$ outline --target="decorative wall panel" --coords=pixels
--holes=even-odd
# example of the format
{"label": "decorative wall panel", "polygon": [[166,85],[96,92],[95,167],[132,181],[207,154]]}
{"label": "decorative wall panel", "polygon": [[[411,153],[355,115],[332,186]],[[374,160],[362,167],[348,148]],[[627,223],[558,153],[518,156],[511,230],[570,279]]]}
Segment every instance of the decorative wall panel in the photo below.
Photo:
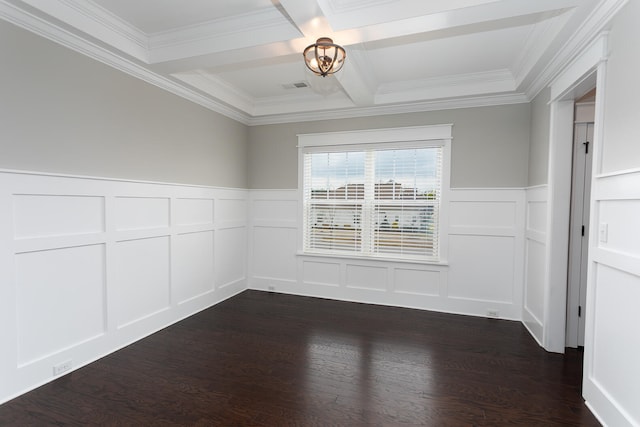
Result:
{"label": "decorative wall panel", "polygon": [[173,269],[172,294],[178,304],[214,290],[214,231],[205,232],[182,234],[174,237],[172,248],[172,253],[174,261]]}
{"label": "decorative wall panel", "polygon": [[0,205],[8,208],[0,210],[0,336],[0,403],[54,378],[54,366],[67,366],[72,370],[246,289],[247,229],[247,191],[240,190],[7,171],[0,171]]}
{"label": "decorative wall panel", "polygon": [[302,265],[302,275],[303,273],[302,282],[311,285],[335,286],[339,286],[341,281],[340,278],[340,264],[335,262],[319,262],[311,260],[303,260]]}
{"label": "decorative wall panel", "polygon": [[547,208],[548,188],[546,184],[526,189],[526,217],[525,240],[525,256],[523,318],[523,322],[539,344],[543,346],[544,324],[544,305],[547,268],[546,264],[547,250]]}
{"label": "decorative wall panel", "polygon": [[86,246],[15,254],[15,284],[17,292],[16,309],[17,313],[18,363],[21,366],[46,357],[65,348],[76,345],[101,335],[105,332],[105,245]]}
{"label": "decorative wall panel", "polygon": [[170,238],[166,236],[145,239],[117,242],[116,247],[115,303],[117,308],[117,323],[119,327],[126,325],[141,318],[151,315],[170,306]]}
{"label": "decorative wall panel", "polygon": [[220,229],[216,232],[215,247],[215,279],[216,287],[224,287],[235,283],[244,279],[247,253],[246,248],[247,235],[245,227],[237,228]]}
{"label": "decorative wall panel", "polygon": [[116,230],[120,231],[129,230],[136,230],[169,227],[170,209],[170,198],[136,197],[115,197],[115,216]]}
{"label": "decorative wall panel", "polygon": [[595,202],[590,224],[590,263],[588,277],[585,342],[585,366],[584,395],[588,403],[607,419],[610,425],[640,425],[640,404],[638,406],[640,366],[637,362],[637,355],[640,351],[640,338],[636,328],[640,321],[638,306],[640,293],[640,170],[630,170],[595,177],[592,193]]}
{"label": "decorative wall panel", "polygon": [[440,278],[441,276],[439,271],[432,271],[419,269],[403,268],[394,268],[394,274],[395,292],[405,294],[415,295],[438,296],[440,292]]}
{"label": "decorative wall panel", "polygon": [[507,303],[515,303],[513,294],[515,267],[515,242],[513,237],[489,236],[472,236],[454,235],[450,237],[450,249],[449,264],[450,262],[448,297],[470,299],[480,301]]}
{"label": "decorative wall panel", "polygon": [[214,199],[195,199],[179,198],[175,200],[174,208],[175,223],[178,225],[211,225],[214,221]]}
{"label": "decorative wall panel", "polygon": [[348,288],[352,288],[376,291],[387,291],[388,276],[388,271],[385,267],[347,264],[346,271],[346,285]]}
{"label": "decorative wall panel", "polygon": [[14,235],[16,239],[96,233],[105,232],[104,207],[104,198],[92,196],[31,195],[18,194],[13,196]]}
{"label": "decorative wall panel", "polygon": [[253,275],[266,278],[274,278],[288,280],[295,280],[296,276],[296,253],[297,235],[296,230],[289,228],[265,227],[253,227],[253,252],[254,256],[252,269]]}
{"label": "decorative wall panel", "polygon": [[251,191],[249,243],[251,250],[249,260],[250,288],[354,301],[401,306],[486,316],[489,309],[499,311],[499,318],[522,319],[522,306],[524,250],[525,191],[521,189],[469,189],[451,191],[449,232],[446,237],[449,250],[443,257],[449,261],[443,264],[399,261],[391,259],[363,259],[356,257],[305,255],[300,252],[301,247],[298,214],[298,190]]}

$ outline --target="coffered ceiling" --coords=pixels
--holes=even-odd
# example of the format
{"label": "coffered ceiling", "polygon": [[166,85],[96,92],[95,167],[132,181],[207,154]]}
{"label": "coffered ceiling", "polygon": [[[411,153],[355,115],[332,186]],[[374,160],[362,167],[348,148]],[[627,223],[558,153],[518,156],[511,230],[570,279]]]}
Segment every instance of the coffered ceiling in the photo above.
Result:
{"label": "coffered ceiling", "polygon": [[[594,37],[607,11],[607,0],[69,0],[0,0],[0,17],[245,123],[254,124],[427,110],[465,106],[517,103],[529,101],[574,54]],[[338,74],[324,78],[314,75],[305,68],[302,57],[303,49],[321,36],[328,36],[345,48],[347,55],[345,66]]]}

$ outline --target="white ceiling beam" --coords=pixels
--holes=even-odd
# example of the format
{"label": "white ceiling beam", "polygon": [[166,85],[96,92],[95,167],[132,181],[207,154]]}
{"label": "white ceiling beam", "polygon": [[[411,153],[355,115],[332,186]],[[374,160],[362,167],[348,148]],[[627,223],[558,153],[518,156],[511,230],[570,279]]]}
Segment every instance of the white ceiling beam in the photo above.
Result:
{"label": "white ceiling beam", "polygon": [[191,51],[187,45],[178,46],[184,52],[191,52],[192,54],[171,60],[165,57],[166,62],[154,64],[154,69],[164,72],[173,73],[195,68],[214,70],[218,68],[231,69],[235,63],[242,67],[247,64],[268,61],[280,56],[299,55],[307,45],[314,42],[317,37],[325,36],[332,37],[335,42],[348,49],[351,45],[413,35],[495,21],[547,12],[571,6],[577,0],[505,0],[465,9],[461,9],[407,19],[390,23],[386,23],[348,30],[332,32],[327,19],[322,13],[317,0],[275,0],[278,8],[286,15],[304,36],[284,41],[265,42],[264,38],[254,40],[255,46],[246,45],[238,49],[213,52],[205,52],[201,50]]}
{"label": "white ceiling beam", "polygon": [[362,2],[354,1],[351,5],[349,1],[337,2],[333,0],[317,0],[319,4],[335,30],[342,30],[350,28],[367,26],[405,19],[410,17],[426,15],[457,9],[466,8],[497,1],[496,0],[403,0],[401,6],[396,2],[392,1],[372,2]]}
{"label": "white ceiling beam", "polygon": [[[166,59],[162,62],[158,61],[154,66],[155,70],[172,74],[191,69],[198,68],[215,72],[221,69],[230,70],[236,65],[240,68],[244,68],[247,64],[271,61],[275,58],[291,55],[301,55],[305,47],[314,42],[318,38],[324,36],[331,36],[332,32],[316,0],[272,0],[275,6],[287,21],[297,29],[300,37],[292,37],[288,40],[268,42],[269,38],[261,38],[252,45],[236,46],[232,49],[205,52],[201,51],[191,56],[185,55],[181,58]],[[185,52],[189,51],[189,46],[183,45],[179,47]],[[249,31],[245,27],[244,31]]]}
{"label": "white ceiling beam", "polygon": [[378,85],[370,67],[367,65],[369,61],[364,50],[356,46],[352,46],[347,51],[345,64],[342,69],[334,75],[343,88],[346,93],[351,99],[355,105],[361,107],[374,105],[376,89]]}
{"label": "white ceiling beam", "polygon": [[545,13],[557,13],[575,6],[578,0],[503,0],[474,7],[453,10],[394,21],[335,32],[335,39],[346,45],[365,42],[369,42],[392,38],[401,37],[468,26]]}
{"label": "white ceiling beam", "polygon": [[150,63],[157,63],[208,54],[212,54],[256,46],[263,46],[298,38],[301,34],[293,28],[285,17],[275,9],[267,10],[208,22],[162,33],[153,34],[149,36],[149,51]]}
{"label": "white ceiling beam", "polygon": [[305,38],[309,39],[311,44],[317,38],[326,36],[330,37],[333,32],[324,14],[319,5],[317,0],[274,0],[281,12],[287,16]]}

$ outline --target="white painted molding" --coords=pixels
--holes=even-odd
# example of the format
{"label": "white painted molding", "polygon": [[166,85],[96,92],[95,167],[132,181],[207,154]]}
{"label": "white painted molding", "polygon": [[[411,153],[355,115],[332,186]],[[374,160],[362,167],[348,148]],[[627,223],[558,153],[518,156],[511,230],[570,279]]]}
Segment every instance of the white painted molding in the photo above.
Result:
{"label": "white painted molding", "polygon": [[242,188],[220,187],[203,185],[154,181],[137,180],[133,179],[123,178],[92,176],[79,175],[37,171],[17,170],[0,168],[0,174],[8,174],[29,175],[55,177],[81,179],[103,181],[124,182],[144,184],[160,185],[211,189],[241,191],[248,191],[250,190]]}
{"label": "white painted molding", "polygon": [[[311,111],[315,104],[297,102],[291,107],[289,99],[274,108],[254,100],[252,109],[245,98],[238,108],[233,102],[238,100],[235,95],[225,100],[219,100],[216,85],[211,86],[214,93],[204,93],[191,87],[188,83],[188,79],[182,79],[178,76],[166,77],[152,71],[144,65],[133,60],[115,50],[112,51],[98,44],[89,41],[76,31],[62,25],[57,25],[44,19],[38,12],[31,12],[17,6],[10,0],[0,0],[0,18],[52,41],[158,87],[225,116],[251,126],[255,125],[285,123],[360,117],[476,107],[525,103],[531,101],[526,95],[519,93],[502,95],[480,96],[467,96],[452,100],[437,100],[403,104],[354,107],[352,102],[339,101],[322,112]],[[99,34],[118,47],[145,63],[147,59],[145,52],[131,50],[143,42],[142,35],[103,12],[93,16],[94,11],[84,6],[76,0],[64,0],[75,6],[63,13],[75,13],[78,19],[86,20],[90,19],[109,34]],[[123,42],[117,45],[117,36],[131,45],[126,47]],[[43,0],[31,0],[46,7],[48,3]]]}
{"label": "white painted molding", "polygon": [[[458,210],[459,235],[450,231],[446,234],[457,242],[454,248],[450,247],[458,257],[456,266],[350,257],[334,257],[322,255],[301,255],[297,252],[299,240],[298,228],[293,225],[299,215],[298,190],[250,190],[251,210],[249,244],[250,248],[249,287],[255,289],[376,304],[399,306],[480,316],[486,316],[489,309],[499,310],[502,319],[522,320],[522,295],[524,235],[524,207],[525,191],[521,188],[497,189],[473,188],[456,191],[450,203],[470,202],[473,214],[465,208]],[[485,263],[474,264],[465,250],[466,245],[490,245],[494,250],[486,251],[491,268],[484,268]],[[468,261],[468,268],[476,268],[479,274],[488,277],[482,283],[483,290],[478,292],[477,277],[464,267]],[[495,267],[505,261],[509,264],[504,269]],[[511,269],[512,273],[493,275],[497,271],[504,272]],[[268,242],[275,239],[280,243],[275,247]],[[290,262],[296,262],[295,270],[290,269]],[[452,270],[456,278],[451,279]]]}
{"label": "white painted molding", "polygon": [[524,188],[527,190],[534,190],[543,189],[546,191],[547,187],[548,189],[548,184],[537,184],[539,185],[535,185]]}
{"label": "white painted molding", "polygon": [[[18,7],[13,0],[0,0],[0,17],[23,28],[195,103],[247,125],[271,124],[372,116],[497,105],[504,105],[529,102],[575,55],[590,39],[596,28],[600,30],[627,0],[604,0],[580,29],[579,34],[572,39],[554,59],[553,65],[548,67],[525,93],[511,93],[501,95],[481,96],[486,90],[487,76],[481,77],[485,82],[477,81],[477,76],[466,82],[450,82],[447,90],[450,97],[453,93],[462,96],[458,99],[439,100],[433,91],[443,91],[442,87],[428,87],[426,91],[431,93],[431,101],[411,102],[399,91],[385,93],[385,88],[378,96],[378,105],[370,105],[370,99],[361,97],[357,86],[347,87],[358,106],[346,101],[335,102],[323,112],[314,112],[315,103],[287,105],[288,99],[270,106],[253,99],[253,108],[246,102],[235,105],[236,97],[222,99],[217,91],[204,93],[191,87],[187,81],[164,76],[149,69],[143,64],[160,60],[162,55],[172,58],[185,55],[184,40],[187,35],[187,45],[202,43],[211,38],[211,26],[205,25],[189,29],[184,32],[146,35],[98,7],[91,7],[78,0],[60,0],[56,3],[45,0],[27,0],[26,2],[63,20],[68,19],[82,31],[104,40],[116,49],[109,49],[85,39],[79,31],[63,24],[54,24],[45,20],[42,12],[34,12]],[[516,84],[513,77],[501,77],[494,73],[489,82],[510,93]],[[281,27],[269,17],[264,25]],[[245,38],[236,33],[226,31],[233,37]],[[469,96],[469,84],[477,96]],[[286,35],[269,35],[278,40]],[[129,54],[141,61],[130,60]],[[236,40],[241,45],[247,41]],[[532,10],[539,6],[531,5]]]}
{"label": "white painted molding", "polygon": [[21,0],[25,3],[40,11],[35,13],[44,13],[62,21],[70,26],[126,53],[143,62],[148,63],[148,39],[147,35],[127,22],[91,1],[71,0]]}
{"label": "white painted molding", "polygon": [[544,347],[542,339],[543,333],[543,325],[541,321],[532,313],[526,305],[523,308],[523,320],[522,322],[525,327],[538,344],[540,347]]}
{"label": "white painted molding", "polygon": [[148,38],[149,54],[149,64],[181,59],[199,55],[221,52],[225,50],[249,47],[270,42],[277,42],[299,37],[299,32],[292,29],[285,17],[274,8],[269,8],[231,17],[224,18],[184,27],[175,30],[150,34]]}
{"label": "white painted molding", "polygon": [[402,102],[410,102],[415,99],[415,94],[419,93],[421,98],[427,100],[451,97],[481,95],[488,93],[509,92],[516,90],[515,80],[510,70],[503,69],[478,73],[455,75],[419,80],[406,81],[390,84],[384,84],[379,87],[375,98],[378,105]]}
{"label": "white painted molding", "polygon": [[0,211],[0,279],[5,286],[0,286],[0,337],[5,345],[0,355],[0,403],[54,379],[51,367],[65,360],[73,360],[72,371],[167,326],[247,289],[248,190],[92,177],[82,177],[52,173],[0,170],[0,205],[10,207]]}
{"label": "white painted molding", "polygon": [[[626,354],[635,355],[634,348],[638,348],[638,339],[626,340],[629,336],[634,337],[637,318],[634,299],[628,299],[633,292],[619,290],[618,277],[629,281],[626,285],[636,289],[640,281],[640,257],[636,248],[638,227],[633,207],[640,203],[640,169],[631,169],[596,175],[593,179],[590,226],[588,285],[587,293],[583,393],[586,403],[603,425],[620,426],[636,426],[638,421],[637,396],[628,392],[634,389],[637,367],[633,355],[621,359],[614,357],[603,360],[604,354],[617,354],[616,349],[628,350]],[[613,217],[626,222],[616,224],[619,228],[614,239],[610,233],[606,243],[600,240],[599,223],[612,221]],[[600,64],[598,75],[598,90],[604,86],[604,64]],[[602,139],[596,139],[594,157],[602,156]],[[615,340],[613,348],[603,335],[608,326]],[[615,279],[602,277],[608,272],[616,272],[620,275]],[[600,92],[596,102],[596,113],[601,99]],[[594,159],[594,165],[599,165],[598,159]],[[621,396],[626,396],[626,401],[621,400]]]}
{"label": "white painted molding", "polygon": [[361,107],[374,105],[375,101],[374,93],[379,84],[373,73],[368,72],[368,65],[371,61],[367,51],[357,46],[352,46],[349,50],[349,59],[340,73],[335,74],[335,77],[354,104]]}
{"label": "white painted molding", "polygon": [[200,93],[173,80],[151,71],[145,67],[119,54],[87,40],[79,35],[45,20],[35,14],[17,7],[5,0],[0,0],[0,18],[12,23],[20,27],[123,72],[195,103],[216,112],[245,124],[248,124],[249,116],[225,105],[214,99]]}
{"label": "white painted molding", "polygon": [[551,84],[552,80],[580,54],[606,26],[619,10],[626,4],[628,0],[602,0],[596,8],[583,23],[578,30],[553,57],[553,58],[545,68],[525,91],[529,99],[534,99],[540,91]]}
{"label": "white painted molding", "polygon": [[571,14],[566,12],[560,15],[543,22],[536,23],[517,59],[514,64],[513,70],[516,86],[520,86],[535,66],[537,62],[569,19]]}
{"label": "white painted molding", "polygon": [[298,147],[316,147],[384,143],[395,142],[406,142],[419,141],[423,144],[424,141],[433,140],[450,140],[452,137],[452,124],[440,124],[442,125],[419,126],[362,130],[352,131],[303,134],[298,135]]}
{"label": "white painted molding", "polygon": [[555,102],[551,103],[551,113],[549,155],[547,222],[546,236],[548,240],[545,257],[546,273],[544,295],[544,316],[543,320],[544,330],[543,344],[546,350],[553,352],[563,353],[565,348],[568,251],[569,224],[570,212],[571,170],[569,166],[572,160],[573,122],[574,106],[573,101]]}
{"label": "white painted molding", "polygon": [[237,88],[230,85],[211,74],[207,73],[202,70],[197,70],[190,72],[175,73],[172,76],[179,80],[200,90],[205,92],[221,101],[238,108],[248,115],[253,115],[255,108],[254,100],[249,95]]}
{"label": "white painted molding", "polygon": [[607,54],[607,40],[608,34],[605,32],[600,34],[588,48],[587,48],[555,78],[550,87],[550,102],[560,100],[566,93],[579,84],[592,72],[596,69],[599,63],[606,60]]}
{"label": "white painted molding", "polygon": [[380,105],[369,107],[335,109],[323,111],[303,111],[298,113],[282,114],[259,115],[249,118],[247,122],[249,126],[313,121],[352,118],[397,114],[424,112],[444,110],[516,104],[527,103],[531,101],[525,94],[517,93],[515,94],[469,97],[452,100],[441,100],[395,105]]}
{"label": "white painted molding", "polygon": [[[538,303],[543,304],[543,301],[535,301],[535,294],[544,292],[546,269],[544,255],[537,257],[533,256],[531,252],[536,247],[545,252],[547,244],[546,223],[548,222],[546,209],[531,210],[532,205],[538,205],[542,207],[546,206],[548,195],[548,184],[544,184],[529,187],[525,190],[526,204],[526,215],[524,227],[525,231],[524,277],[523,304],[523,314],[522,321],[524,325],[540,346],[544,348],[544,326],[543,321],[544,307],[534,307],[533,304]],[[529,301],[530,290],[533,294],[534,301]]]}

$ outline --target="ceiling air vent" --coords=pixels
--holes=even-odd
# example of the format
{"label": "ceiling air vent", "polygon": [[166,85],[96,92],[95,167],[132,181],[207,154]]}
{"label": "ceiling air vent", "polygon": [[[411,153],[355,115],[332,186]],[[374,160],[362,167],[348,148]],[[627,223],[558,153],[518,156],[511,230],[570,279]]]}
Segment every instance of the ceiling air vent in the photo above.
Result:
{"label": "ceiling air vent", "polygon": [[284,84],[282,85],[284,89],[299,89],[309,87],[309,86],[307,83],[303,82],[295,82],[297,83]]}

